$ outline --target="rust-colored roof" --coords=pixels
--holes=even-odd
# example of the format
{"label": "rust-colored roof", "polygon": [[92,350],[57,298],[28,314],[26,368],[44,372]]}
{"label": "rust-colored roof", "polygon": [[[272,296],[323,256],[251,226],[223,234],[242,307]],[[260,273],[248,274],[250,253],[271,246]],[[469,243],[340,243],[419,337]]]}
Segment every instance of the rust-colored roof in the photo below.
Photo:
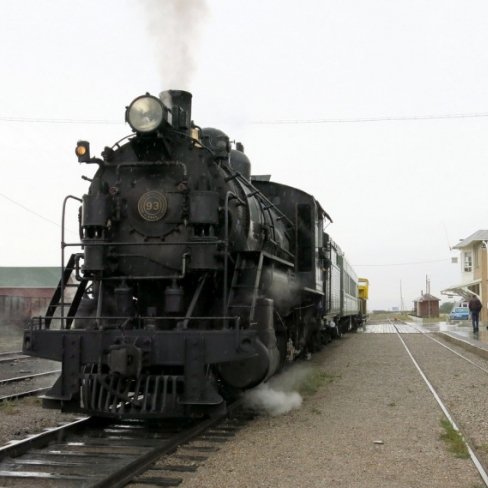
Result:
{"label": "rust-colored roof", "polygon": [[427,294],[424,294],[420,297],[414,300],[416,302],[435,301],[440,301],[440,299],[435,297],[435,296],[425,293]]}

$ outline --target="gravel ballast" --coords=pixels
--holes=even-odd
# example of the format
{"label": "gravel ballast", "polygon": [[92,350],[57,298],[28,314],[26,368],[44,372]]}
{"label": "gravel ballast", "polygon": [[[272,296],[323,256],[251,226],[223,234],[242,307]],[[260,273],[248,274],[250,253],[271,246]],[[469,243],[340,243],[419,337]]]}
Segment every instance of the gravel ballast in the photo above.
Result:
{"label": "gravel ballast", "polygon": [[12,440],[20,440],[25,438],[30,435],[41,433],[43,429],[55,427],[63,423],[72,421],[80,417],[75,415],[62,413],[57,410],[45,409],[41,407],[41,399],[34,397],[28,397],[10,402],[0,404],[0,447]]}
{"label": "gravel ballast", "polygon": [[[440,424],[443,414],[395,334],[355,334],[331,344],[313,359],[313,365],[326,373],[329,380],[313,395],[306,397],[301,407],[284,415],[273,417],[262,416],[244,428],[235,438],[223,445],[218,453],[212,455],[196,473],[186,478],[183,486],[188,488],[243,487],[327,487],[362,488],[377,487],[474,488],[484,486],[471,461],[454,457],[440,437],[443,431]],[[436,355],[431,355],[429,361],[436,362]]]}
{"label": "gravel ballast", "polygon": [[[360,488],[384,487],[447,488],[453,487],[480,488],[484,486],[470,459],[457,459],[441,439],[443,414],[395,334],[358,334],[349,335],[327,346],[309,362],[293,367],[280,383],[268,392],[271,399],[294,408],[287,413],[274,416],[262,415],[249,423],[227,442],[217,445],[221,450],[210,455],[197,472],[183,475],[185,488],[317,487]],[[475,446],[482,449],[488,445],[488,429],[484,416],[484,405],[488,405],[488,375],[461,360],[427,338],[417,334],[404,334],[403,337],[454,415],[459,417]],[[75,418],[57,411],[41,409],[39,399],[27,398],[0,407],[0,445],[12,439],[18,439]],[[296,392],[290,392],[290,383],[300,388],[304,398],[300,407],[300,398]],[[315,385],[304,387],[304,378],[321,378]],[[487,361],[475,358],[476,362],[488,368]],[[164,463],[173,464],[170,457]]]}

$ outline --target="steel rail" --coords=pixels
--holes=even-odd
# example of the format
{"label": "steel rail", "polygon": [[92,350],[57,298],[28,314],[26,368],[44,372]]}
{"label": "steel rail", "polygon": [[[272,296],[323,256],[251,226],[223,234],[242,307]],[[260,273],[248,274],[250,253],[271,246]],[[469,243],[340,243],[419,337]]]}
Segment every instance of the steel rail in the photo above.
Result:
{"label": "steel rail", "polygon": [[[123,468],[93,486],[93,488],[122,488],[128,483],[136,478],[147,470],[159,458],[163,455],[173,452],[178,446],[188,442],[223,420],[228,416],[225,414],[208,419],[188,430],[170,439],[165,443],[123,467]],[[228,407],[228,411],[234,411],[242,405],[242,402],[238,401]]]}
{"label": "steel rail", "polygon": [[14,377],[9,378],[0,380],[0,386],[15,382],[45,376],[54,374],[58,373],[62,373],[60,369],[56,369],[58,370],[55,370],[44,372],[25,375]]}
{"label": "steel rail", "polygon": [[44,388],[39,388],[20,392],[8,395],[0,396],[0,403],[7,401],[11,401],[16,400],[23,397],[32,396],[43,393],[50,389],[50,387],[42,387]]}
{"label": "steel rail", "polygon": [[[225,442],[240,427],[236,426],[214,427],[227,418],[226,414],[194,423],[181,431],[172,423],[148,427],[141,423],[131,421],[124,423],[114,419],[102,419],[94,417],[81,418],[75,421],[19,441],[12,441],[0,449],[0,483],[10,480],[27,481],[33,485],[38,481],[49,480],[56,486],[64,486],[67,481],[72,486],[117,488],[124,486],[131,481],[144,484],[149,483],[164,486],[174,486],[181,482],[180,478],[167,478],[161,472],[167,471],[195,471],[194,467],[175,466],[170,464],[156,468],[160,472],[155,477],[150,474],[140,477],[150,469],[154,469],[153,465],[161,456],[174,452],[176,448],[196,438],[210,443]],[[240,401],[229,406],[229,411],[233,411],[241,405]],[[205,451],[216,451],[216,446],[205,446]],[[96,471],[92,468],[96,462]]]}
{"label": "steel rail", "polygon": [[0,357],[8,355],[21,355],[22,353],[22,351],[10,351],[8,352],[0,352]]}
{"label": "steel rail", "polygon": [[488,487],[488,474],[460,429],[447,408],[421,368],[403,339],[396,325],[392,325],[396,329],[396,333],[407,353],[438,404],[454,430],[460,435],[465,444],[471,459],[482,479],[486,487]]}
{"label": "steel rail", "polygon": [[431,340],[453,353],[482,371],[488,374],[488,369],[485,368],[479,365],[470,359],[466,357],[457,351],[448,346],[444,344],[440,341],[431,336],[429,332],[419,329],[416,325],[405,323],[407,325],[413,328],[426,337]]}
{"label": "steel rail", "polygon": [[80,428],[93,421],[93,418],[89,417],[83,417],[75,420],[75,421],[67,423],[61,425],[30,436],[21,440],[14,440],[5,445],[0,447],[0,460],[7,458],[13,458],[23,454],[32,449],[46,446],[49,442],[60,439],[67,431]]}
{"label": "steel rail", "polygon": [[17,360],[23,360],[29,358],[30,358],[30,356],[22,354],[23,353],[18,353],[18,355],[16,356],[5,358],[0,358],[0,363],[11,362]]}

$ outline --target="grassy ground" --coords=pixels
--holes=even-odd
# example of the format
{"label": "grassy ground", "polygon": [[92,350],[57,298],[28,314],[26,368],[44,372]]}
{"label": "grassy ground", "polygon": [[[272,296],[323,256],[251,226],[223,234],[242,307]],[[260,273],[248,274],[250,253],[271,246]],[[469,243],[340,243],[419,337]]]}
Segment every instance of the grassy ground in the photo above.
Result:
{"label": "grassy ground", "polygon": [[444,430],[440,437],[444,440],[447,445],[448,450],[453,453],[455,457],[465,459],[469,457],[469,454],[465,443],[462,437],[458,431],[453,428],[450,422],[446,419],[442,419],[440,423]]}

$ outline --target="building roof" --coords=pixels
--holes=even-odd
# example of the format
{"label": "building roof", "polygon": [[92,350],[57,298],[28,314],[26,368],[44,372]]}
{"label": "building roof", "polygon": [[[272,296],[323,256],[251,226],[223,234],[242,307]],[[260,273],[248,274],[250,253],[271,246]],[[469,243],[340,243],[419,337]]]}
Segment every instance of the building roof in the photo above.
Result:
{"label": "building roof", "polygon": [[453,247],[453,249],[461,249],[466,247],[470,245],[475,242],[484,241],[488,241],[488,230],[478,230],[468,237],[464,239]]}
{"label": "building roof", "polygon": [[60,267],[0,267],[0,288],[56,288],[60,280]]}
{"label": "building roof", "polygon": [[464,282],[460,284],[453,285],[443,290],[441,290],[441,294],[446,295],[458,295],[466,299],[472,298],[473,295],[477,295],[468,287],[481,283],[481,279],[478,279],[467,282]]}
{"label": "building roof", "polygon": [[417,302],[436,301],[440,301],[440,299],[430,294],[426,293],[413,301]]}

